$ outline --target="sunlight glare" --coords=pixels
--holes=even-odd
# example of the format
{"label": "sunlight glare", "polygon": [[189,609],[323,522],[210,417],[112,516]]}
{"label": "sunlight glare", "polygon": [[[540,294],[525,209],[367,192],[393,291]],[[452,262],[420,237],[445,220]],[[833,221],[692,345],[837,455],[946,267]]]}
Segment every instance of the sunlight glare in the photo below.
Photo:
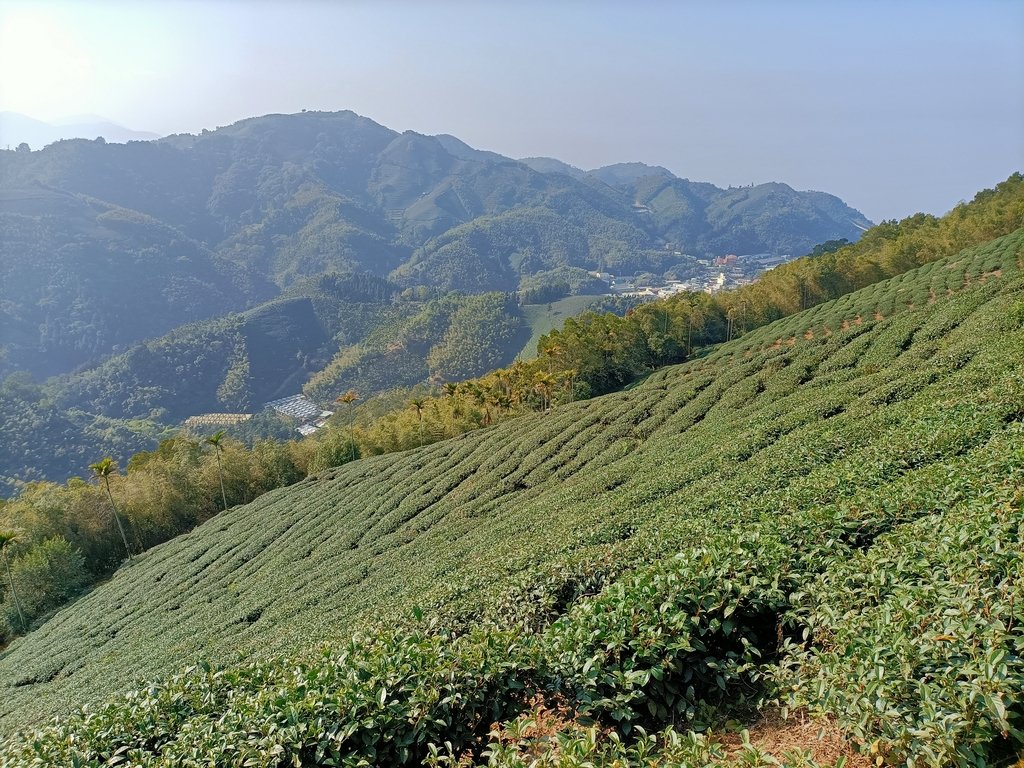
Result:
{"label": "sunlight glare", "polygon": [[73,30],[55,14],[46,10],[16,8],[0,14],[0,109],[21,112],[40,119],[53,119],[71,112],[88,111],[93,97],[93,60],[80,43]]}

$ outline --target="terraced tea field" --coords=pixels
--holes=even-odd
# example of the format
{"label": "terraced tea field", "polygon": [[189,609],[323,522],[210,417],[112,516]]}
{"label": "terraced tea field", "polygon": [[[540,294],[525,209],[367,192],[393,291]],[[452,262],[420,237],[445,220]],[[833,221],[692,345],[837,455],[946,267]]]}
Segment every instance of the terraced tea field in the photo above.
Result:
{"label": "terraced tea field", "polygon": [[[848,732],[869,742],[883,736],[895,756],[933,750],[935,766],[956,756],[1010,754],[1021,745],[1022,636],[1021,493],[1024,469],[1024,230],[757,330],[690,363],[659,370],[625,391],[497,425],[409,452],[360,460],[228,511],[187,535],[151,550],[0,656],[0,728],[9,733],[203,661],[218,664],[345,643],[356,630],[412,621],[414,610],[451,627],[498,626],[540,635],[537,668],[591,710],[630,723],[641,700],[648,726],[700,721],[713,694],[666,692],[614,666],[644,646],[629,634],[657,624],[645,643],[697,632],[665,617],[702,615],[705,593],[761,607],[716,620],[713,632],[739,633],[774,670],[751,677],[738,666],[718,675],[723,692],[742,677],[745,692],[766,675],[781,678],[797,704],[830,712]],[[963,715],[965,690],[976,683],[985,714]],[[589,645],[623,612],[620,641]],[[741,646],[721,653],[737,665]]]}

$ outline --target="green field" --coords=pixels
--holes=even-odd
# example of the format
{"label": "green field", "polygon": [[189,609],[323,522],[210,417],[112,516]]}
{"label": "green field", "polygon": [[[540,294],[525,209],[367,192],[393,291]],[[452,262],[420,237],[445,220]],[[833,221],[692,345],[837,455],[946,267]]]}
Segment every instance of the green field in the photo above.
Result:
{"label": "green field", "polygon": [[[889,762],[928,765],[1010,763],[1024,747],[1024,563],[1022,559],[1024,444],[1024,229],[1002,238],[766,326],[689,363],[659,370],[626,391],[517,419],[413,451],[360,460],[228,511],[188,534],[151,550],[0,655],[0,727],[8,734],[88,703],[97,712],[0,748],[0,765],[101,764],[123,746],[133,764],[295,765],[420,762],[447,737],[482,761],[490,722],[511,723],[541,695],[567,700],[576,722],[599,724],[590,753],[566,725],[562,756],[579,747],[594,762],[637,758],[636,729],[712,730],[775,702],[827,715],[855,742],[870,745]],[[665,735],[654,752],[664,761],[715,758],[707,743],[694,735],[677,753]],[[230,666],[230,673],[195,667],[161,686],[140,685],[201,662]],[[491,758],[504,766],[526,753],[491,744]],[[252,662],[282,654],[290,661]]]}
{"label": "green field", "polygon": [[537,357],[537,345],[541,338],[553,329],[560,328],[568,317],[574,317],[591,308],[603,299],[599,296],[580,295],[567,297],[548,304],[523,305],[521,309],[525,322],[531,330],[531,336],[518,356],[526,361]]}

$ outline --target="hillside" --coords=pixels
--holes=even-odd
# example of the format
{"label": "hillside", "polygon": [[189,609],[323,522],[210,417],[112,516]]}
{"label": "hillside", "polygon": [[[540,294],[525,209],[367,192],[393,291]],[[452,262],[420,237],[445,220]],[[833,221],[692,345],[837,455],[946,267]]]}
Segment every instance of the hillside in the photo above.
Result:
{"label": "hillside", "polygon": [[153,217],[93,199],[35,185],[18,190],[3,185],[0,194],[0,345],[3,351],[0,371],[24,370],[43,377],[71,370],[139,339],[161,335],[177,326],[242,308],[244,300],[207,247]]}
{"label": "hillside", "polygon": [[[149,142],[59,141],[37,152],[0,151],[0,261],[6,268],[0,287],[2,318],[0,374],[24,369],[39,377],[67,371],[190,322],[256,306],[304,279],[328,272],[354,272],[395,279],[404,287],[423,286],[476,292],[516,290],[522,278],[567,267],[630,273],[641,270],[661,273],[677,262],[676,249],[695,255],[717,255],[720,250],[802,254],[819,242],[844,237],[853,240],[868,221],[834,197],[772,185],[747,190],[741,206],[735,192],[669,177],[677,193],[639,198],[645,166],[631,165],[582,178],[539,172],[519,161],[469,147],[454,137],[398,133],[348,111],[256,117],[197,135],[179,135]],[[695,204],[681,208],[677,195],[690,195]],[[137,303],[149,310],[125,321]]]}
{"label": "hillside", "polygon": [[0,386],[0,422],[9,438],[0,449],[0,495],[6,495],[21,482],[45,478],[62,480],[84,473],[100,451],[124,464],[134,452],[155,447],[155,439],[191,415],[215,412],[257,412],[270,400],[303,391],[325,406],[351,387],[365,398],[389,389],[423,385],[429,380],[458,380],[475,376],[512,361],[530,335],[522,310],[510,295],[497,293],[473,295],[450,294],[434,299],[399,296],[396,285],[372,276],[330,274],[298,283],[279,297],[248,310],[186,325],[149,341],[136,344],[96,365],[37,385],[16,373]]}
{"label": "hillside", "polygon": [[[327,760],[393,763],[424,759],[428,741],[480,759],[487,740],[502,766],[534,750],[587,750],[595,762],[637,757],[636,726],[653,734],[672,724],[681,733],[656,737],[654,757],[710,761],[717,747],[686,728],[715,729],[775,699],[825,715],[849,736],[897,764],[911,757],[927,765],[1006,760],[1023,749],[1021,539],[1024,438],[1024,229],[755,330],[693,362],[660,370],[626,391],[519,419],[416,450],[357,461],[228,511],[187,535],[155,548],[0,655],[0,725],[7,733],[203,661],[179,676],[5,747],[7,765],[106,759],[122,745],[140,765],[175,765],[195,754],[240,765],[248,755],[269,765]],[[520,716],[537,715],[540,700],[564,703],[561,746],[526,734]],[[287,662],[254,662],[216,673],[205,664],[234,664],[279,653],[301,657]],[[374,634],[348,644],[358,630]]]}

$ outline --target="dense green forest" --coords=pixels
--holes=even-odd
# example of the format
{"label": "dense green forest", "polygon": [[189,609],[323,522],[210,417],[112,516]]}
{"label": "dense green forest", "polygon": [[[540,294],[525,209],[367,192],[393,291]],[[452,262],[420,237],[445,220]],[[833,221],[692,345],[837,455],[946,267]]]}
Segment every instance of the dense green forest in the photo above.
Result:
{"label": "dense green forest", "polygon": [[[536,170],[528,164],[471,148],[453,137],[397,133],[350,112],[258,117],[202,134],[173,136],[153,142],[60,141],[36,152],[0,151],[0,423],[8,439],[0,452],[0,494],[9,495],[25,481],[72,478],[100,454],[125,462],[137,450],[151,449],[187,416],[208,412],[247,412],[274,398],[305,390],[326,404],[351,387],[367,397],[385,389],[461,380],[510,363],[540,326],[552,327],[542,311],[517,308],[506,295],[526,306],[607,290],[589,270],[668,273],[692,267],[693,257],[727,249],[802,253],[821,240],[855,236],[870,222],[835,198],[776,185],[730,191],[674,178],[663,170],[636,164],[574,175]],[[665,195],[650,197],[648,176],[693,197],[685,211]],[[492,295],[477,300],[446,295],[454,291]]]}
{"label": "dense green forest", "polygon": [[[446,297],[429,288],[406,289],[372,275],[329,275],[299,280],[279,297],[248,311],[186,326],[156,340],[139,344],[99,365],[39,386],[18,375],[0,390],[0,415],[12,439],[0,454],[0,470],[9,493],[18,481],[75,476],[97,455],[108,454],[124,462],[137,450],[149,448],[174,425],[192,414],[215,411],[245,411],[273,398],[303,389],[324,404],[351,388],[366,398],[389,388],[460,381],[510,362],[531,334],[523,309],[506,296]],[[626,350],[623,336],[603,358],[582,359],[594,346],[572,339],[576,326],[570,324],[565,343],[551,342],[552,349],[568,348],[557,361],[542,353],[544,372],[571,381],[572,398],[608,391],[655,365],[681,360],[693,346],[722,339],[958,249],[1010,231],[1021,213],[1021,178],[1017,175],[942,218],[921,215],[871,228],[858,242],[777,268],[753,286],[708,300],[691,294],[642,310],[628,326],[634,344]],[[563,269],[545,272],[525,283],[524,293],[539,299],[588,289],[584,271]],[[565,397],[566,383],[547,384],[553,400]],[[583,335],[598,333],[610,320],[583,319],[594,326]],[[525,389],[535,387],[531,368]]]}
{"label": "dense green forest", "polygon": [[[883,765],[1010,765],[1024,750],[1022,553],[1024,460],[1024,243],[1017,178],[961,209],[957,232],[1018,216],[1010,234],[964,251],[918,258],[924,265],[753,329],[776,305],[759,303],[735,338],[684,364],[661,368],[623,391],[594,399],[556,402],[535,388],[539,412],[411,450],[349,462],[219,514],[192,532],[138,556],[102,585],[12,644],[0,659],[0,723],[9,736],[0,751],[2,764],[317,764],[541,765],[570,764],[819,764],[813,755],[774,754],[738,730],[766,711],[795,712],[791,727],[806,719]],[[627,318],[582,320],[547,343],[596,325],[594,340],[622,339],[661,315],[648,304]],[[106,501],[126,505],[131,469]],[[810,261],[844,265],[843,250]],[[218,449],[199,459],[212,475]],[[54,557],[74,550],[51,538]],[[936,237],[950,226],[940,221],[926,230]],[[897,237],[877,241],[886,255]],[[103,488],[87,490],[98,507]]]}

